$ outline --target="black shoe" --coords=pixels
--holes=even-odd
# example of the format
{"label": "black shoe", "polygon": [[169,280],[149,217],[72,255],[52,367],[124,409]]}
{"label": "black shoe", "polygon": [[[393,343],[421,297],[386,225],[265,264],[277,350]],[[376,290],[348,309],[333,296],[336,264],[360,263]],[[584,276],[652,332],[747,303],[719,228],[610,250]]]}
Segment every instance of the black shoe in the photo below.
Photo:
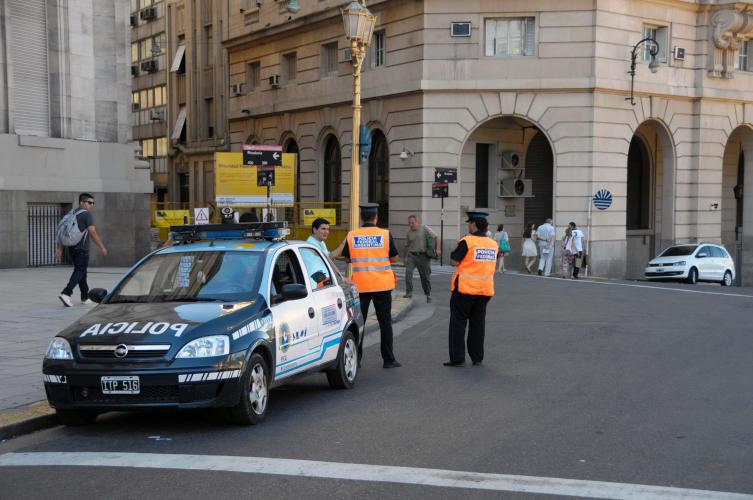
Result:
{"label": "black shoe", "polygon": [[388,368],[395,368],[403,366],[400,363],[396,361],[390,361],[388,362],[384,362],[383,367],[383,368],[387,369]]}
{"label": "black shoe", "polygon": [[432,301],[432,297],[430,296],[426,296],[426,301],[427,303],[431,303]]}
{"label": "black shoe", "polygon": [[543,273],[540,269],[537,274],[539,275],[537,276],[542,276],[543,274]]}
{"label": "black shoe", "polygon": [[473,361],[472,365],[475,366],[480,366],[482,365],[482,361]]}
{"label": "black shoe", "polygon": [[457,362],[450,361],[442,363],[444,366],[453,367],[461,367],[465,365],[465,363],[463,362]]}

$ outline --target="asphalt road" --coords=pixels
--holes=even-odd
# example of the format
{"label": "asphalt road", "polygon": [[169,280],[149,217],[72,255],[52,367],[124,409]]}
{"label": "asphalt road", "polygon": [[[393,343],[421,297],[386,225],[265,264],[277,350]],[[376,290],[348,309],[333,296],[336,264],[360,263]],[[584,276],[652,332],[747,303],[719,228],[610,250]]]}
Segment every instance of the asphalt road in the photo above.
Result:
{"label": "asphalt road", "polygon": [[[700,494],[680,489],[711,490],[707,498],[722,498],[721,492],[753,494],[753,328],[750,323],[753,290],[619,282],[590,282],[507,275],[497,281],[497,294],[488,307],[486,353],[483,367],[447,368],[448,276],[435,276],[435,303],[419,306],[399,328],[394,349],[404,368],[383,371],[378,346],[368,347],[356,388],[350,391],[330,390],[323,375],[316,375],[272,392],[267,420],[259,427],[230,427],[210,412],[139,414],[106,414],[95,425],[83,428],[56,428],[0,443],[0,496],[4,498],[145,497],[184,498],[230,497],[307,498],[537,498],[545,495],[619,498],[690,497]],[[6,465],[18,452],[34,466]],[[311,461],[262,460],[255,457]],[[41,455],[61,451],[67,455]]]}

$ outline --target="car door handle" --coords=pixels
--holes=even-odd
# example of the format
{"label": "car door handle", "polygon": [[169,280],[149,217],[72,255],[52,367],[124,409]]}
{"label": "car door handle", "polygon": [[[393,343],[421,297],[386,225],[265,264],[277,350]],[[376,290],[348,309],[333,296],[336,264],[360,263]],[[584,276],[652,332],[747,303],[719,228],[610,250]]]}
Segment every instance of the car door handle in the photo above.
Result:
{"label": "car door handle", "polygon": [[340,298],[338,298],[337,303],[338,308],[341,309],[343,304],[342,299]]}
{"label": "car door handle", "polygon": [[314,318],[315,316],[315,311],[314,309],[310,307],[308,310],[308,314],[310,318]]}

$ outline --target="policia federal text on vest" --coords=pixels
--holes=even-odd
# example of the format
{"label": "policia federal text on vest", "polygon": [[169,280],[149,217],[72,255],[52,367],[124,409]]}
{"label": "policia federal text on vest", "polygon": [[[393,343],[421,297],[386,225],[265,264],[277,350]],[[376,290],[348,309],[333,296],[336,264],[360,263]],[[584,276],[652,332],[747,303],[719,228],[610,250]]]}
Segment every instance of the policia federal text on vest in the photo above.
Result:
{"label": "policia federal text on vest", "polygon": [[[393,336],[391,315],[392,291],[396,284],[396,278],[390,264],[397,260],[398,252],[390,231],[376,227],[378,204],[371,203],[361,205],[361,217],[364,223],[362,227],[348,233],[342,255],[351,263],[352,279],[359,291],[360,305],[364,319],[366,318],[370,304],[373,300],[380,329],[381,347],[384,368],[392,368],[402,366],[396,361],[393,351]],[[359,346],[359,360],[362,356],[362,346]]]}
{"label": "policia federal text on vest", "polygon": [[468,353],[474,365],[481,365],[484,355],[485,316],[487,303],[494,294],[494,276],[498,247],[497,243],[486,235],[488,224],[486,220],[487,212],[468,211],[469,235],[463,237],[451,255],[451,265],[458,267],[451,281],[452,294],[450,303],[451,311],[449,330],[449,362],[444,363],[445,366],[459,367],[465,365],[465,330],[468,323]]}

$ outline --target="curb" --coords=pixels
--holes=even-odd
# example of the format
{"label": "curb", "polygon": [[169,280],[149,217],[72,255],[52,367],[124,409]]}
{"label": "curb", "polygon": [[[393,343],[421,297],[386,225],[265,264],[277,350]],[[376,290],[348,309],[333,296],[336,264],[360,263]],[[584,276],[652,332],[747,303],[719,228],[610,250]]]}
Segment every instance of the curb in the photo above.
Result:
{"label": "curb", "polygon": [[55,413],[46,400],[44,400],[15,409],[4,412],[0,412],[0,440],[4,440],[59,425],[59,422]]}
{"label": "curb", "polygon": [[[393,324],[398,322],[404,318],[408,313],[414,307],[415,303],[414,299],[411,299],[402,309],[392,313],[392,320]],[[379,331],[379,327],[378,323],[373,323],[366,327],[364,335]]]}

